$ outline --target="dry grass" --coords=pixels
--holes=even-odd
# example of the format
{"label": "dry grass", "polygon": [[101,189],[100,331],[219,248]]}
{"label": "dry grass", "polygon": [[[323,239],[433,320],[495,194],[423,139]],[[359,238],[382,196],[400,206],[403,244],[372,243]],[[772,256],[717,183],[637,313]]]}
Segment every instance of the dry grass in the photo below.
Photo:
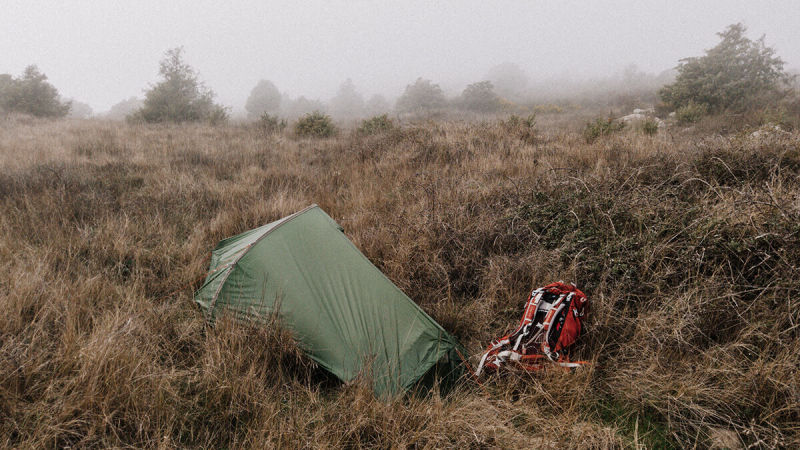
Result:
{"label": "dry grass", "polygon": [[[627,132],[585,144],[578,123],[540,122],[537,135],[496,123],[406,123],[398,130],[369,138],[347,133],[329,140],[301,140],[247,126],[136,126],[102,122],[44,122],[11,116],[0,120],[0,377],[0,448],[57,448],[692,448],[710,447],[712,430],[732,430],[752,448],[800,447],[800,296],[800,135],[760,139],[666,134],[651,138]],[[450,395],[376,400],[365,382],[342,385],[325,378],[298,353],[289,335],[273,324],[258,327],[227,322],[207,329],[187,289],[164,301],[159,299],[204,273],[207,253],[219,240],[289,214],[317,202],[372,261],[448,330],[456,334],[476,358],[486,343],[516,325],[527,290],[560,279],[577,282],[594,303],[588,329],[577,351],[596,362],[593,368],[573,373],[513,374],[487,379],[482,389],[468,379]]]}

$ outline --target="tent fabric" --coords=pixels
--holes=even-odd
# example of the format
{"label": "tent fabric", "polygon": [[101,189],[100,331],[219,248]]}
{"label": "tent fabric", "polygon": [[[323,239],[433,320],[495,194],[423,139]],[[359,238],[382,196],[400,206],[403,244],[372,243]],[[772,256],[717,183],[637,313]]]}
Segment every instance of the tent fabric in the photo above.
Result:
{"label": "tent fabric", "polygon": [[209,275],[194,297],[211,323],[226,313],[239,319],[264,320],[277,313],[281,323],[291,330],[301,349],[322,367],[346,382],[363,373],[371,377],[376,396],[387,397],[402,393],[431,378],[431,372],[450,379],[460,375],[463,351],[454,337],[449,334],[373,265],[343,233],[343,229],[315,204],[293,215],[221,241],[213,251]]}

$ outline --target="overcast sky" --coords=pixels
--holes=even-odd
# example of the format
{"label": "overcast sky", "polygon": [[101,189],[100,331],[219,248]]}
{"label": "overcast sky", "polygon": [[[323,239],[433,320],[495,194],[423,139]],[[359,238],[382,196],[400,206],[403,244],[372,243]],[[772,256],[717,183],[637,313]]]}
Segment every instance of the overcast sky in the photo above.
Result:
{"label": "overcast sky", "polygon": [[766,40],[792,68],[800,67],[800,1],[677,0],[663,1],[633,0],[581,1],[548,0],[466,1],[363,1],[169,0],[2,0],[0,19],[0,73],[19,75],[28,64],[37,64],[64,97],[74,97],[101,112],[121,100],[142,94],[149,84],[158,82],[158,62],[169,47],[184,46],[186,59],[217,94],[220,102],[240,111],[248,94],[260,78],[268,79],[293,96],[328,99],[348,76],[366,97],[378,91],[391,98],[400,94],[406,84],[422,76],[454,90],[478,80],[495,64],[512,61],[521,65],[533,80],[561,75],[577,78],[611,74],[632,63],[647,72],[657,73],[676,65],[680,57],[697,56],[718,42],[717,32],[740,20],[748,26],[751,39],[766,34]]}

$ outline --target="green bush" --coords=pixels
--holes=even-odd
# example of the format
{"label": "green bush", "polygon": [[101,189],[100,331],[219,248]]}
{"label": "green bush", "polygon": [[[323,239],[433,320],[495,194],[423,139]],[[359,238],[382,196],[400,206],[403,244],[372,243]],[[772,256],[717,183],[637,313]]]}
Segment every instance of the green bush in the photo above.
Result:
{"label": "green bush", "polygon": [[781,106],[767,108],[759,113],[758,122],[761,125],[777,125],[786,130],[792,130],[794,127],[793,119],[792,115],[785,105],[779,105]]}
{"label": "green bush", "polygon": [[536,118],[535,114],[531,114],[526,117],[523,117],[513,114],[505,120],[500,121],[501,124],[508,129],[512,129],[525,128],[531,129],[535,127],[536,123]]}
{"label": "green bush", "polygon": [[276,115],[271,115],[265,112],[260,117],[258,124],[262,130],[268,133],[275,133],[283,131],[288,125],[288,123],[285,119],[281,119]]}
{"label": "green bush", "polygon": [[698,122],[706,113],[707,109],[705,105],[692,102],[688,102],[687,104],[677,109],[675,116],[679,123],[685,124]]}
{"label": "green bush", "polygon": [[658,134],[658,122],[649,118],[647,118],[641,125],[641,130],[645,135],[652,136]]}
{"label": "green bush", "polygon": [[337,128],[330,117],[318,111],[314,111],[297,120],[294,126],[295,135],[302,137],[330,137],[335,135],[339,132]]}
{"label": "green bush", "polygon": [[621,131],[626,125],[622,122],[618,122],[614,121],[613,117],[609,116],[607,119],[600,117],[596,118],[594,122],[589,122],[584,130],[583,135],[587,143],[593,143],[598,137],[606,136]]}
{"label": "green bush", "polygon": [[358,126],[357,132],[364,135],[372,135],[391,130],[395,128],[394,122],[388,117],[388,113],[383,115],[375,116],[369,119],[364,119],[359,127]]}

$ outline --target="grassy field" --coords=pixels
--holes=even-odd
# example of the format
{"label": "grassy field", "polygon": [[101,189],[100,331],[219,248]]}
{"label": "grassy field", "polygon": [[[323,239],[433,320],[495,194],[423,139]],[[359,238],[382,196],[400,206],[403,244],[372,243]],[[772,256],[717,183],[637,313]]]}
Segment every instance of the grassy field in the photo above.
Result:
{"label": "grassy field", "polygon": [[[799,448],[800,437],[800,133],[715,135],[673,128],[651,137],[630,130],[587,143],[580,134],[585,121],[551,116],[531,129],[524,124],[441,121],[403,124],[400,129],[369,137],[347,132],[330,139],[297,139],[288,132],[270,135],[254,125],[131,125],[100,121],[41,121],[10,116],[0,123],[0,448],[520,448],[631,449],[737,447],[739,441],[754,448]],[[482,387],[469,378],[449,396],[411,397],[379,402],[364,381],[343,385],[326,380],[296,350],[288,333],[273,325],[255,326],[225,321],[207,328],[188,288],[163,298],[206,273],[208,253],[219,240],[297,211],[312,203],[321,205],[374,264],[468,348],[473,365],[488,342],[515,327],[529,289],[559,280],[577,283],[593,303],[587,330],[574,352],[595,364],[576,372],[508,373],[484,379]]]}

